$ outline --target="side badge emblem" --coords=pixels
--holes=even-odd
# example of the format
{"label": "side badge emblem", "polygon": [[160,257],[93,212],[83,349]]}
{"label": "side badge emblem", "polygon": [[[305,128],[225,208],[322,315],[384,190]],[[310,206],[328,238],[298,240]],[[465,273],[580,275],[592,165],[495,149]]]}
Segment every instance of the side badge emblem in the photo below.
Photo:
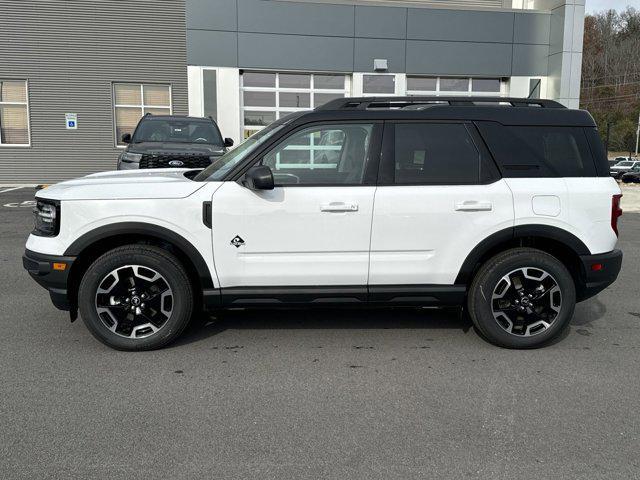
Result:
{"label": "side badge emblem", "polygon": [[238,235],[236,235],[231,241],[230,243],[237,248],[245,244],[244,240]]}

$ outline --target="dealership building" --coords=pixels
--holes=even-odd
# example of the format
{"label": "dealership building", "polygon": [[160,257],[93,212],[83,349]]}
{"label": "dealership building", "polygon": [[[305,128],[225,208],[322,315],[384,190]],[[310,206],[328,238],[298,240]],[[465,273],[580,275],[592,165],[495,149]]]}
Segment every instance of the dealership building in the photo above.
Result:
{"label": "dealership building", "polygon": [[579,99],[585,0],[173,0],[92,1],[88,0],[0,0],[0,184],[48,183],[115,168],[123,133],[131,132],[144,113],[210,116],[217,120],[223,135],[238,142],[287,113],[315,108],[332,99],[348,96],[415,95],[505,96],[555,99],[570,107],[577,107]]}

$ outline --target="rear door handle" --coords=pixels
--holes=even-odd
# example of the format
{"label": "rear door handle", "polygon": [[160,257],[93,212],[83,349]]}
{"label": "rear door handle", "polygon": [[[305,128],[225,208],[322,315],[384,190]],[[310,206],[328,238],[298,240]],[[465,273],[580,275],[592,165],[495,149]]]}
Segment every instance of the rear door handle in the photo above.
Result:
{"label": "rear door handle", "polygon": [[464,202],[459,202],[455,204],[455,211],[466,211],[470,212],[481,211],[492,211],[492,203],[487,201],[462,201]]}
{"label": "rear door handle", "polygon": [[324,212],[353,212],[358,211],[358,205],[354,203],[333,202],[326,204],[322,204],[319,209]]}

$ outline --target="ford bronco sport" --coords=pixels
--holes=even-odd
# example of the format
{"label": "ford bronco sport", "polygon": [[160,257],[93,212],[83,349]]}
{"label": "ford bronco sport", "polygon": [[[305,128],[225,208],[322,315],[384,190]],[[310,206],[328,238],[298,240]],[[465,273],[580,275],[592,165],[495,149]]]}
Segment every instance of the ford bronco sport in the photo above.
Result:
{"label": "ford bronco sport", "polygon": [[49,187],[36,194],[35,228],[27,241],[23,264],[36,281],[48,289],[55,307],[80,315],[94,337],[116,349],[141,350],[161,347],[179,336],[197,310],[235,307],[348,306],[464,306],[481,336],[503,347],[526,348],[544,345],[568,327],[576,303],[594,295],[615,281],[621,267],[622,253],[616,250],[620,189],[609,173],[608,162],[593,119],[586,111],[570,110],[553,101],[499,98],[383,97],[337,99],[311,112],[293,114],[271,124],[203,170],[171,169],[98,173]]}

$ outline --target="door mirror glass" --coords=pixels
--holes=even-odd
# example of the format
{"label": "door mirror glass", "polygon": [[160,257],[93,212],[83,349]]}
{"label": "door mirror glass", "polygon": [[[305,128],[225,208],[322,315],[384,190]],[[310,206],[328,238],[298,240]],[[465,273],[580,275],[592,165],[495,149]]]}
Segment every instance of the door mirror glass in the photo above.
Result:
{"label": "door mirror glass", "polygon": [[126,133],[122,135],[121,139],[123,143],[127,144],[131,143],[132,137],[133,136],[129,133]]}
{"label": "door mirror glass", "polygon": [[234,140],[228,137],[224,139],[224,146],[227,147],[232,147],[234,144]]}
{"label": "door mirror glass", "polygon": [[272,172],[268,166],[262,165],[256,165],[249,169],[245,175],[244,182],[243,182],[246,187],[252,190],[270,190],[274,189],[274,180]]}

